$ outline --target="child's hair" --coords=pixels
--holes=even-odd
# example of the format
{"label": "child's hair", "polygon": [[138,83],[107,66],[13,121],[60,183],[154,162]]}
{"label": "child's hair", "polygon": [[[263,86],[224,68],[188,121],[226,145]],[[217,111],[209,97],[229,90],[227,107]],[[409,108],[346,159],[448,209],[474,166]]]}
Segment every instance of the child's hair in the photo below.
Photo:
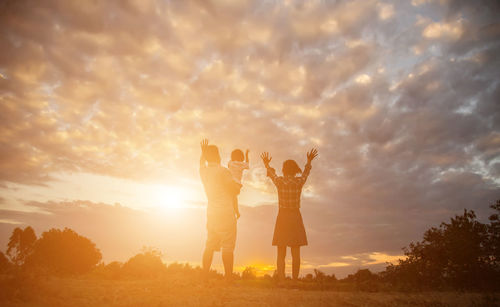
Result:
{"label": "child's hair", "polygon": [[302,171],[298,165],[294,160],[286,160],[283,164],[282,171],[284,176],[294,176],[298,173],[302,173]]}
{"label": "child's hair", "polygon": [[205,150],[205,157],[208,162],[220,163],[221,160],[219,152],[217,146],[213,145],[208,145]]}
{"label": "child's hair", "polygon": [[244,156],[243,152],[239,149],[236,149],[232,151],[231,156],[231,160],[233,161],[237,161],[241,162],[244,161]]}

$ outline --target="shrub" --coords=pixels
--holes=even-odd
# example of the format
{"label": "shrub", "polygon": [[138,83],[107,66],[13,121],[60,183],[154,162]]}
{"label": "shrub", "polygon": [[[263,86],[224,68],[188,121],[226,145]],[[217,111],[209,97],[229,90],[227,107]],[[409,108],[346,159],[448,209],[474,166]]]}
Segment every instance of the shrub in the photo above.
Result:
{"label": "shrub", "polygon": [[141,278],[146,278],[157,277],[166,272],[166,267],[161,259],[161,254],[159,251],[150,249],[152,250],[146,250],[130,258],[123,266],[122,270],[124,275],[128,277]]}
{"label": "shrub", "polygon": [[241,278],[244,280],[252,280],[256,279],[256,270],[254,267],[248,266],[242,271]]}
{"label": "shrub", "polygon": [[122,269],[123,265],[122,263],[117,261],[113,261],[113,262],[106,264],[106,265],[102,263],[98,265],[92,273],[92,275],[99,278],[108,279],[118,279],[123,276]]}

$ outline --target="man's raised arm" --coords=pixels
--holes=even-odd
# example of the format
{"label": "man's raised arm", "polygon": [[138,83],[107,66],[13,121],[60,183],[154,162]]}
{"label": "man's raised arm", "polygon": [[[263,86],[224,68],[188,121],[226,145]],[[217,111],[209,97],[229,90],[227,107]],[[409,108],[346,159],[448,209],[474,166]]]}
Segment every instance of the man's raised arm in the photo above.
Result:
{"label": "man's raised arm", "polygon": [[200,144],[201,146],[200,166],[200,173],[203,167],[204,169],[206,166],[206,159],[205,155],[206,149],[208,145],[208,141],[207,139],[203,139]]}

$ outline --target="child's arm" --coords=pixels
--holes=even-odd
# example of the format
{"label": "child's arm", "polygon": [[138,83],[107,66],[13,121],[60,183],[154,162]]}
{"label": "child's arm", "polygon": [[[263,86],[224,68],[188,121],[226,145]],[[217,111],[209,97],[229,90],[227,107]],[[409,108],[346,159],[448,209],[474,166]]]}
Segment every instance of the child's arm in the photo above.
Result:
{"label": "child's arm", "polygon": [[270,165],[269,164],[272,159],[272,158],[267,151],[261,154],[261,156],[262,160],[266,168],[267,172],[267,176],[270,177],[273,182],[277,187],[279,183],[279,179],[278,176],[277,176],[274,168],[270,167]]}
{"label": "child's arm", "polygon": [[313,148],[307,154],[307,162],[304,168],[304,170],[301,177],[304,184],[308,176],[312,166],[311,165],[312,160],[318,155],[317,150]]}
{"label": "child's arm", "polygon": [[314,148],[310,150],[307,154],[307,164],[311,165],[312,160],[316,157],[317,157],[318,153],[317,149]]}
{"label": "child's arm", "polygon": [[269,154],[268,152],[264,152],[261,154],[261,158],[267,170],[268,169],[270,168],[270,165],[269,164],[272,159],[272,158]]}
{"label": "child's arm", "polygon": [[242,185],[233,180],[233,178],[229,170],[227,168],[223,173],[222,177],[221,178],[223,185],[232,196],[232,203],[234,211],[235,214],[237,219],[240,217],[240,212],[239,212],[237,195],[238,195]]}

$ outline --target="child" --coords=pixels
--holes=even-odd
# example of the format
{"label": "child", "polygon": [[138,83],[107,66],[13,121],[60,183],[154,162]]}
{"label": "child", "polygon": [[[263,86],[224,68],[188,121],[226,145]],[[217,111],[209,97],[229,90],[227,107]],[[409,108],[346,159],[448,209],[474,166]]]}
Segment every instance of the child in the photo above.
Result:
{"label": "child", "polygon": [[[294,160],[288,160],[284,162],[282,170],[284,176],[277,176],[275,170],[268,165],[273,158],[266,152],[262,153],[261,157],[267,170],[267,176],[270,177],[277,188],[279,204],[279,210],[275,226],[272,245],[277,246],[277,275],[280,280],[285,279],[285,259],[287,246],[291,246],[292,260],[292,275],[294,280],[298,279],[300,267],[300,246],[307,245],[307,239],[303,222],[300,210],[300,199],[302,188],[306,181],[311,169],[311,162],[317,155],[317,149],[312,149],[307,155],[307,161],[303,173]],[[297,173],[302,173],[301,176],[296,177]]]}
{"label": "child", "polygon": [[[249,156],[248,158],[249,150],[247,149],[244,157],[242,150],[236,149],[231,153],[231,160],[228,164],[228,168],[233,176],[234,181],[241,185],[242,174],[244,169],[249,169]],[[238,199],[237,197],[239,193],[234,194],[233,205],[237,219],[239,219],[240,215],[238,205]]]}

